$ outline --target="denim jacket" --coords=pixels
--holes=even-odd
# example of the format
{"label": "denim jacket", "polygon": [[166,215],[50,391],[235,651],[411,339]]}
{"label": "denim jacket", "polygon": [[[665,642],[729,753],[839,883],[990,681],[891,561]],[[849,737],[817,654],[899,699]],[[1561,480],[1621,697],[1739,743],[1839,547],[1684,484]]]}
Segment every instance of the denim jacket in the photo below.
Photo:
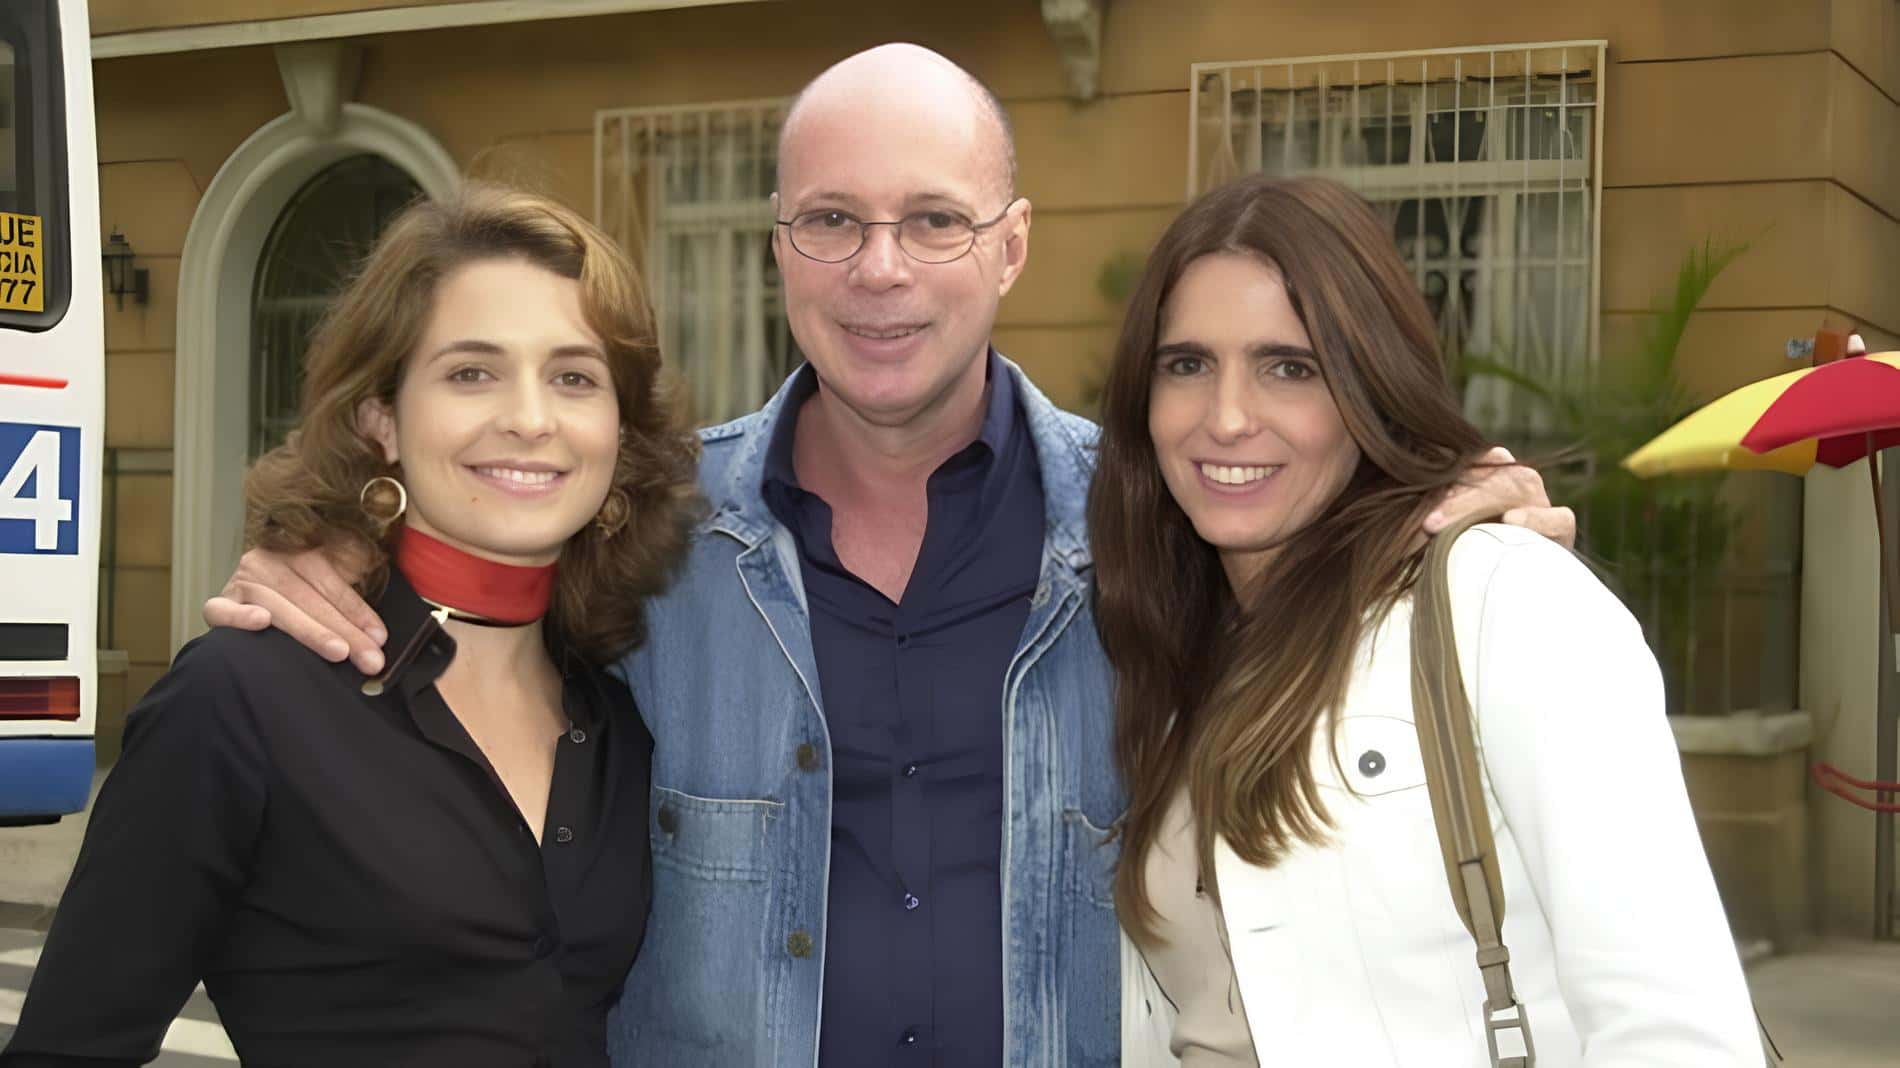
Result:
{"label": "denim jacket", "polygon": [[[608,1028],[616,1068],[729,1068],[814,1065],[818,1047],[832,804],[831,756],[796,549],[790,532],[776,521],[759,494],[765,455],[787,394],[784,387],[760,412],[702,432],[701,485],[711,505],[678,582],[649,606],[650,640],[620,664],[656,741],[650,810],[654,883],[647,939]],[[1046,521],[1039,586],[1005,682],[1003,708],[1006,762],[1002,855],[1005,1061],[1009,1065],[1078,1068],[1119,1064],[1120,946],[1112,899],[1115,848],[1102,843],[1125,803],[1112,764],[1111,676],[1092,618],[1084,513],[1096,427],[1056,408],[1010,363],[1035,447],[1044,489]]]}

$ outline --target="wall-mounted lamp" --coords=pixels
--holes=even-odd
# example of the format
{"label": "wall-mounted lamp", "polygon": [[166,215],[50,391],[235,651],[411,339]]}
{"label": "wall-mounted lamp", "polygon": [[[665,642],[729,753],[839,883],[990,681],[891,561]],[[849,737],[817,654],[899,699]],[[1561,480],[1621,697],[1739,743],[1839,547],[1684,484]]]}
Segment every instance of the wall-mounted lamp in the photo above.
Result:
{"label": "wall-mounted lamp", "polygon": [[116,298],[117,306],[122,309],[125,295],[131,293],[136,304],[147,304],[149,293],[149,278],[147,269],[132,267],[135,251],[115,226],[102,253],[106,290]]}

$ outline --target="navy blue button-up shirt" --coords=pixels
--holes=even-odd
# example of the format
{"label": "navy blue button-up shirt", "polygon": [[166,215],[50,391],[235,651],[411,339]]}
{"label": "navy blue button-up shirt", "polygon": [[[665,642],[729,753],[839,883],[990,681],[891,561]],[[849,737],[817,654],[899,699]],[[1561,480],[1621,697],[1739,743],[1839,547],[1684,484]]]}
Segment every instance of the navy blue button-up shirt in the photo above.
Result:
{"label": "navy blue button-up shirt", "polygon": [[1004,777],[1003,683],[1023,630],[1038,577],[1044,532],[1043,495],[1034,447],[1008,372],[994,352],[989,355],[986,412],[978,439],[940,465],[927,482],[928,520],[918,559],[900,602],[895,604],[843,567],[832,546],[830,506],[800,486],[793,468],[793,437],[799,411],[818,386],[811,367],[803,368],[774,431],[765,466],[764,499],[798,544],[824,710],[832,745],[834,801],[819,1061],[824,1068],[871,1065],[1001,1066],[1003,1051],[1001,857]]}

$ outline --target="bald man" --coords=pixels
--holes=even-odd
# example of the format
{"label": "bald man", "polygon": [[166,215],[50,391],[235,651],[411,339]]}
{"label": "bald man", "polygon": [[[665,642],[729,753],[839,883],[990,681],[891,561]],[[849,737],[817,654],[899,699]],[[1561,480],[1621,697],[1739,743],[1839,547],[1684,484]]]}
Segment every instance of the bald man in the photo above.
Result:
{"label": "bald man", "polygon": [[[651,639],[620,665],[655,736],[651,838],[655,881],[648,937],[609,1027],[616,1066],[1086,1066],[1119,1064],[1119,939],[1111,897],[1115,850],[1104,842],[1124,803],[1113,772],[1110,679],[1090,611],[1084,508],[1095,428],[1057,409],[989,343],[999,305],[1027,264],[1032,206],[1015,191],[1015,154],[1004,111],[985,87],[945,58],[911,45],[887,45],[844,59],[805,88],[783,125],[773,246],[797,343],[808,361],[759,412],[705,432],[701,482],[712,509],[676,587],[650,605]],[[253,552],[206,616],[213,624],[282,626],[315,648],[347,642],[360,668],[380,668],[370,614],[343,587],[321,557],[283,561]],[[1473,494],[1472,508],[1545,504],[1541,484],[1517,474]],[[1562,527],[1566,510],[1534,511],[1533,521]]]}

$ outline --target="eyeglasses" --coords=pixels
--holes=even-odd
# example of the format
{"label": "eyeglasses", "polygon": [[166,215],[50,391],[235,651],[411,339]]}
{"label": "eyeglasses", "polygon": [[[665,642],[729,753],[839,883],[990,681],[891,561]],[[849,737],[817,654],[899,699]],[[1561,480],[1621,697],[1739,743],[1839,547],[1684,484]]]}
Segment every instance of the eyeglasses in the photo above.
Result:
{"label": "eyeglasses", "polygon": [[893,226],[898,244],[908,256],[921,263],[940,264],[955,261],[970,252],[979,233],[1000,223],[1020,198],[1015,198],[993,219],[975,223],[954,210],[940,209],[917,212],[893,221],[864,221],[837,209],[820,209],[802,213],[789,220],[775,220],[777,225],[787,227],[792,248],[811,260],[835,264],[851,259],[863,248],[870,226]]}

